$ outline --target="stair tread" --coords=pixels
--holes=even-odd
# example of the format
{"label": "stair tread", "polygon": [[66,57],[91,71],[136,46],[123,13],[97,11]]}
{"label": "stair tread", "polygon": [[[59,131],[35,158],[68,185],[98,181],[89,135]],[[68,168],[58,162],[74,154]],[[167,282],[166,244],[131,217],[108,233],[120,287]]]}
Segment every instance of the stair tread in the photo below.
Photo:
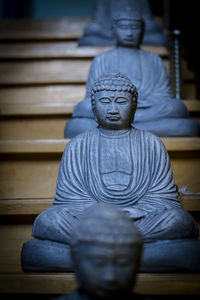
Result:
{"label": "stair tread", "polygon": [[52,19],[4,19],[0,20],[0,39],[3,40],[63,40],[76,39],[81,37],[83,33],[85,26],[92,20],[89,18],[61,18],[57,19],[56,18]]}
{"label": "stair tread", "polygon": [[[29,199],[0,199],[0,215],[35,215],[40,213],[51,205],[52,205],[53,199],[54,198],[31,198]],[[200,211],[200,195],[196,194],[184,194],[180,196],[180,201],[184,209],[188,211]]]}
{"label": "stair tread", "polygon": [[[0,140],[0,153],[62,153],[66,145],[69,141],[69,139],[43,139],[35,140],[29,139],[31,140]],[[200,151],[200,137],[165,137],[161,139],[165,145],[168,151]]]}
{"label": "stair tread", "polygon": [[[77,42],[61,41],[63,42],[46,42],[42,41],[38,42],[31,42],[25,41],[27,42],[13,43],[12,42],[6,43],[1,43],[0,48],[0,59],[10,59],[8,60],[17,59],[38,59],[61,58],[92,58],[96,56],[105,51],[109,50],[113,48],[113,46],[108,47],[102,46],[89,46],[79,47]],[[141,49],[148,51],[153,52],[163,57],[168,56],[169,52],[167,48],[163,46],[144,45]]]}
{"label": "stair tread", "polygon": [[[73,273],[47,273],[43,274],[39,273],[33,273],[29,274],[21,273],[15,274],[0,274],[0,280],[2,283],[0,290],[1,293],[45,293],[49,294],[54,293],[54,294],[61,293],[67,293],[75,289],[76,285],[74,275]],[[200,295],[200,274],[190,274],[186,273],[180,274],[172,274],[140,273],[134,290],[136,293],[143,294],[166,295],[173,295],[177,294],[184,295]],[[34,287],[37,286],[37,289]]]}
{"label": "stair tread", "polygon": [[[46,60],[16,61],[0,61],[0,85],[4,86],[9,85],[38,85],[59,84],[82,83],[86,83],[90,66],[91,64],[91,59],[87,58],[88,59],[72,59],[54,59]],[[186,61],[183,65],[183,79],[187,81],[194,81],[194,72],[193,72],[187,68]],[[169,60],[164,60],[167,69],[169,70]]]}

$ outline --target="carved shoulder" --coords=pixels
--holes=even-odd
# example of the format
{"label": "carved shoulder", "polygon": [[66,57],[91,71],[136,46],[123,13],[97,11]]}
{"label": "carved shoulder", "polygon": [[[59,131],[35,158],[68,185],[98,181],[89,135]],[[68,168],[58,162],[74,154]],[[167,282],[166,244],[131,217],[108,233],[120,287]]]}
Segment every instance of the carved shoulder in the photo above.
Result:
{"label": "carved shoulder", "polygon": [[147,145],[147,148],[154,152],[156,151],[157,152],[165,152],[167,151],[161,139],[156,135],[148,131],[145,131],[141,130],[141,134],[143,135],[143,140],[146,141]]}

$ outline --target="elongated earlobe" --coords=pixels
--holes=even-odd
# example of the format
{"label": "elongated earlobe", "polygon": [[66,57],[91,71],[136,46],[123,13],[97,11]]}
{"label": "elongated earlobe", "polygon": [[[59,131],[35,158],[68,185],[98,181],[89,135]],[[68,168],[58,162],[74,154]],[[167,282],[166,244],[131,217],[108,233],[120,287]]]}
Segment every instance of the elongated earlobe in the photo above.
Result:
{"label": "elongated earlobe", "polygon": [[98,121],[96,115],[95,106],[93,102],[90,104],[92,105],[92,109],[95,121],[98,123]]}

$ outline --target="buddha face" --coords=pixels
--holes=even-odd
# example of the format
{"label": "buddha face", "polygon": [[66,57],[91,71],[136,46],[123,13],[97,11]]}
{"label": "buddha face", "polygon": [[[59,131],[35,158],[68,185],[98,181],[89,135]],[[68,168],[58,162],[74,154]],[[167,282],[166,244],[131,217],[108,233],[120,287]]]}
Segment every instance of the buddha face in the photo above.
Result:
{"label": "buddha face", "polygon": [[116,22],[114,31],[116,38],[118,46],[119,45],[127,47],[139,47],[142,42],[143,32],[144,31],[143,24],[142,22],[137,21],[133,19],[121,19]]}
{"label": "buddha face", "polygon": [[133,101],[133,95],[128,92],[120,91],[122,92],[116,91],[101,91],[94,94],[94,107],[93,109],[98,123],[100,127],[107,129],[111,129],[116,130],[129,128],[133,120],[134,116],[135,108],[135,104]]}
{"label": "buddha face", "polygon": [[140,252],[137,246],[129,245],[110,244],[104,243],[102,244],[97,242],[97,243],[90,245],[82,243],[82,244],[78,246],[78,262],[76,258],[75,272],[77,279],[80,288],[85,291],[88,295],[101,298],[114,298],[127,292],[133,287],[137,271]]}

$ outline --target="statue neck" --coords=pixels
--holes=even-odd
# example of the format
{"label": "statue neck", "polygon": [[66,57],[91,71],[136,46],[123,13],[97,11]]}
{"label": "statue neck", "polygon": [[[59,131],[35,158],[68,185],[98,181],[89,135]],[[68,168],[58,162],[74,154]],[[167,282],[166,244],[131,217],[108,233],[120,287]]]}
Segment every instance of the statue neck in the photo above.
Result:
{"label": "statue neck", "polygon": [[[84,292],[83,290],[79,289],[80,290],[76,290],[76,297],[73,297],[77,300],[96,300],[109,299],[105,297],[104,298],[90,295]],[[125,292],[121,295],[121,298],[119,294],[119,298],[117,296],[117,299],[128,299],[126,300],[134,299],[134,295],[131,290],[130,292],[129,290]],[[109,297],[110,300],[116,300],[116,297],[112,298]]]}
{"label": "statue neck", "polygon": [[100,133],[102,133],[104,135],[112,137],[117,137],[125,135],[127,133],[131,130],[131,127],[129,128],[119,130],[115,130],[103,128],[100,125],[99,127]]}
{"label": "statue neck", "polygon": [[119,45],[117,43],[116,48],[123,51],[136,51],[140,50],[140,46],[138,45],[139,46],[135,46],[127,47],[129,46]]}

